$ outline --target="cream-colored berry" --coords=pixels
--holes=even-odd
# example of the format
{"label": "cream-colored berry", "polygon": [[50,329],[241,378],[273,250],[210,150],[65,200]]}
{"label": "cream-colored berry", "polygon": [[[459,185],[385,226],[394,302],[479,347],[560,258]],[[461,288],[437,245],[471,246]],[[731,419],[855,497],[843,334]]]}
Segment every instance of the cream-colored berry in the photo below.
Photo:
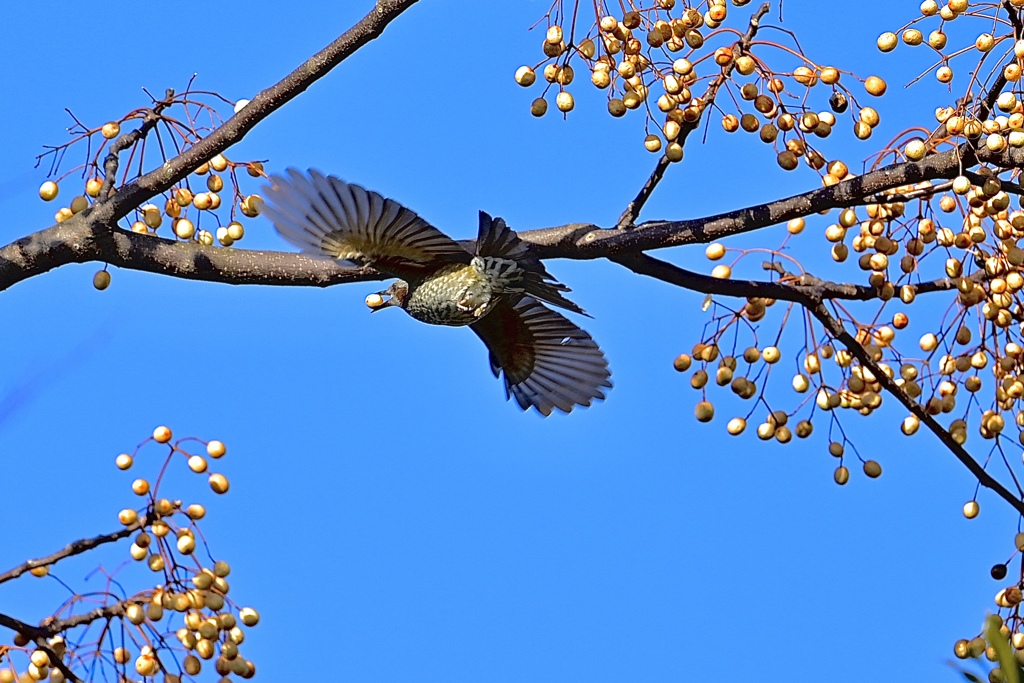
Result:
{"label": "cream-colored berry", "polygon": [[108,122],[102,126],[101,131],[102,136],[108,140],[117,137],[120,133],[120,124],[117,122]]}
{"label": "cream-colored berry", "polygon": [[220,494],[226,493],[229,488],[229,483],[226,477],[221,474],[214,473],[210,475],[209,480],[210,487],[215,493]]}
{"label": "cream-colored berry", "polygon": [[59,193],[59,188],[56,182],[52,181],[46,181],[40,186],[39,193],[40,198],[46,201],[51,201],[57,197]]}

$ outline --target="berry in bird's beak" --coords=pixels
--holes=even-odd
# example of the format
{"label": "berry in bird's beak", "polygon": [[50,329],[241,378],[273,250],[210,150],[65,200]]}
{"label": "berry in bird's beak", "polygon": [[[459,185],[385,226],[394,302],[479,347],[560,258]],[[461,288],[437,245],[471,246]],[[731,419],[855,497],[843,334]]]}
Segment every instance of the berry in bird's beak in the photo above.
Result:
{"label": "berry in bird's beak", "polygon": [[374,312],[390,305],[390,299],[386,299],[382,296],[385,292],[379,292],[368,295],[365,300],[365,304]]}

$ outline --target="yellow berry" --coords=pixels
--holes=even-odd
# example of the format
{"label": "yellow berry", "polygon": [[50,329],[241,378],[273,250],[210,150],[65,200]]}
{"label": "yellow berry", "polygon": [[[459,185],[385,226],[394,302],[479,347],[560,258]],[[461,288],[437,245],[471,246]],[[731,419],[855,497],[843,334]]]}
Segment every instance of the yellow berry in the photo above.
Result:
{"label": "yellow berry", "polygon": [[121,454],[116,457],[115,463],[118,469],[125,470],[129,469],[133,463],[133,459],[131,455],[125,454]]}
{"label": "yellow berry", "polygon": [[138,513],[133,509],[128,508],[121,511],[118,516],[119,520],[123,525],[128,526],[133,525],[138,519]]}
{"label": "yellow berry", "polygon": [[93,280],[93,285],[96,289],[101,291],[106,289],[109,286],[111,279],[109,272],[105,270],[100,270],[95,273]]}
{"label": "yellow berry", "polygon": [[536,79],[536,73],[530,66],[522,66],[515,72],[515,79],[518,84],[524,87],[528,87],[534,83]]}
{"label": "yellow berry", "polygon": [[172,432],[167,426],[158,426],[153,433],[153,439],[158,443],[166,443],[170,441],[172,437]]}
{"label": "yellow berry", "polygon": [[574,100],[571,94],[565,91],[561,91],[556,97],[556,105],[559,110],[563,112],[570,112],[574,107]]}
{"label": "yellow berry", "polygon": [[885,81],[879,77],[875,76],[869,76],[865,82],[865,88],[868,93],[874,96],[880,96],[884,94],[887,88],[887,85]]}
{"label": "yellow berry", "polygon": [[108,122],[102,126],[101,131],[102,136],[107,139],[112,139],[116,137],[120,134],[120,124],[117,122]]}
{"label": "yellow berry", "polygon": [[40,186],[39,193],[40,198],[45,201],[51,201],[57,197],[59,192],[59,188],[56,182],[50,181],[46,181]]}
{"label": "yellow berry", "polygon": [[259,620],[259,615],[257,611],[252,608],[246,607],[240,610],[239,617],[243,624],[250,627],[256,625]]}
{"label": "yellow berry", "polygon": [[220,458],[226,454],[226,447],[220,440],[211,440],[207,445],[207,454],[213,458]]}
{"label": "yellow berry", "polygon": [[209,481],[211,489],[218,494],[222,494],[227,492],[229,488],[229,483],[227,479],[223,474],[210,474]]}

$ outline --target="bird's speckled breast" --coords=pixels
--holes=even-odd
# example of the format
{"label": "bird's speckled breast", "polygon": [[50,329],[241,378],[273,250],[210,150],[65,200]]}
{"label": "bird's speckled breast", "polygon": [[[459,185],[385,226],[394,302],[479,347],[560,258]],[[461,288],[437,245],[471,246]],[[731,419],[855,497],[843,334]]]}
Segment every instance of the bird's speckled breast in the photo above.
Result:
{"label": "bird's speckled breast", "polygon": [[415,319],[431,324],[462,326],[475,322],[488,313],[500,299],[500,295],[494,291],[488,278],[471,265],[456,264],[442,269],[411,290],[405,309]]}

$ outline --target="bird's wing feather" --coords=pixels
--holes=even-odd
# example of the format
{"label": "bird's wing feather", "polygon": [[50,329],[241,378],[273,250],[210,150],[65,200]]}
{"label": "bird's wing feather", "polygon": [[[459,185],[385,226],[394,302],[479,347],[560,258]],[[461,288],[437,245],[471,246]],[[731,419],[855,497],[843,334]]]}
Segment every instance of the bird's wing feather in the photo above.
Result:
{"label": "bird's wing feather", "polygon": [[273,222],[276,229],[286,240],[308,252],[340,260],[369,263],[400,276],[436,267],[439,262],[469,262],[471,256],[459,244],[429,224],[412,211],[376,193],[313,170],[304,174],[295,169],[288,169],[287,176],[271,176],[272,185],[263,188],[266,198],[265,213]]}
{"label": "bird's wing feather", "polygon": [[607,359],[591,336],[567,319],[529,296],[520,296],[498,306],[486,316],[470,326],[489,348],[491,369],[496,377],[503,373],[507,397],[512,396],[523,410],[533,407],[546,417],[556,408],[568,414],[576,405],[588,406],[596,399],[604,399],[603,389],[611,387]]}
{"label": "bird's wing feather", "polygon": [[546,269],[542,261],[531,253],[527,244],[521,240],[502,218],[493,218],[482,210],[479,215],[479,228],[476,246],[476,254],[485,266],[492,263],[502,264],[506,259],[514,261],[519,268],[507,274],[507,288],[511,291],[523,292],[548,303],[587,316],[584,310],[567,298],[561,293],[570,291],[568,287],[556,280]]}

